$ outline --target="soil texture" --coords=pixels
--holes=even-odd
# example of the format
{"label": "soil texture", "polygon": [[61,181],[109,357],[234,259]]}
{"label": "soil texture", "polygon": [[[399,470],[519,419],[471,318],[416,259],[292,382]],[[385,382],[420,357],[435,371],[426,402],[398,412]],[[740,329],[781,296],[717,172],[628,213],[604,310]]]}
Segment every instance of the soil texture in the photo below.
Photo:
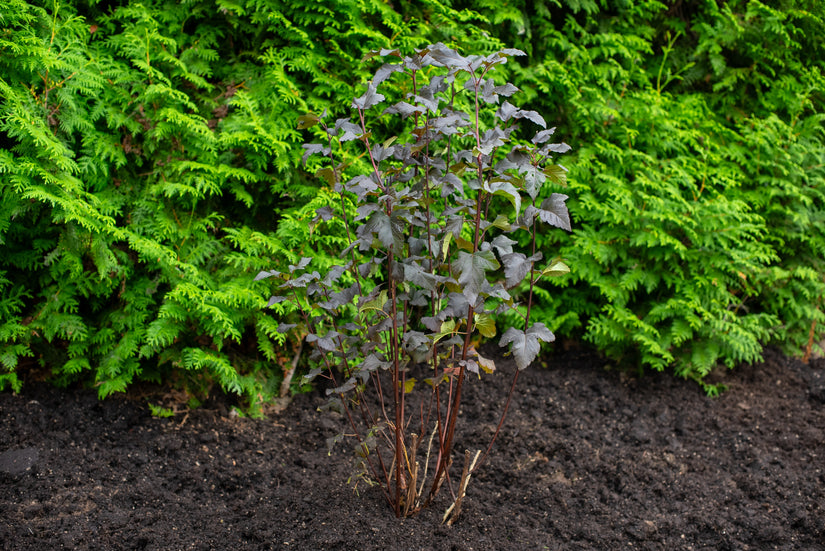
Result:
{"label": "soil texture", "polygon": [[[99,402],[93,390],[59,390],[32,382],[20,395],[0,393],[0,549],[11,550],[97,549],[186,550],[519,550],[591,549],[712,550],[825,549],[825,359],[805,364],[768,349],[764,362],[714,374],[729,389],[717,398],[708,398],[697,384],[657,372],[635,377],[605,369],[605,362],[592,352],[575,347],[543,358],[547,367],[534,366],[522,373],[506,424],[487,462],[470,483],[460,518],[452,527],[439,523],[450,494],[414,518],[395,519],[377,487],[347,484],[354,465],[344,445],[328,453],[327,440],[345,429],[342,417],[316,411],[325,401],[321,392],[297,396],[284,411],[259,420],[235,416],[226,397],[213,398],[201,408],[164,419],[151,417],[146,398],[118,397]],[[501,359],[497,373],[467,382],[455,451],[482,449],[494,429],[513,366]]]}

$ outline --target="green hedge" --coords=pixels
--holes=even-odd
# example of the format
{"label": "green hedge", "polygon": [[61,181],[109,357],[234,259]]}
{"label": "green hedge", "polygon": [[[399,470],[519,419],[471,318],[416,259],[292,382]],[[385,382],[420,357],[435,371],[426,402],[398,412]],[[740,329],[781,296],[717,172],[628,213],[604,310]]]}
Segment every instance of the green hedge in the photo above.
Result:
{"label": "green hedge", "polygon": [[348,97],[361,76],[359,60],[369,49],[391,45],[390,35],[406,47],[409,26],[380,2],[340,2],[335,12],[316,2],[147,2],[105,7],[93,2],[57,3],[14,0],[0,11],[0,180],[3,200],[0,212],[0,336],[1,386],[20,387],[15,368],[26,355],[51,369],[61,383],[93,376],[102,397],[124,388],[138,377],[156,381],[170,374],[202,388],[216,382],[255,401],[264,381],[272,377],[270,364],[283,361],[283,339],[265,308],[264,291],[249,284],[258,270],[298,257],[307,232],[302,205],[318,196],[317,184],[299,170],[301,136],[295,129],[296,116]]}
{"label": "green hedge", "polygon": [[552,1],[468,2],[338,0],[334,2],[226,1],[73,2],[6,0],[0,20],[0,387],[20,387],[23,366],[36,363],[49,369],[57,382],[94,381],[103,397],[138,380],[174,380],[196,391],[215,385],[257,402],[294,354],[299,342],[286,341],[266,305],[267,285],[250,281],[259,270],[283,267],[305,255],[330,264],[343,237],[334,223],[312,232],[313,211],[333,198],[325,183],[300,166],[304,136],[295,129],[298,116],[327,109],[336,114],[374,67],[360,61],[373,48],[390,47],[408,51],[439,39],[468,53],[487,53],[505,45],[528,51],[529,60],[507,68],[533,108],[560,127],[557,134],[571,145],[569,203],[576,229],[568,238],[549,233],[542,244],[546,257],[561,252],[574,272],[542,289],[540,315],[555,332],[589,339],[613,357],[701,379],[715,364],[755,360],[766,342],[780,342],[795,354],[823,338],[823,264],[824,80],[825,11],[821,2],[789,2],[777,9],[756,2],[696,3]]}
{"label": "green hedge", "polygon": [[549,235],[544,247],[560,250],[573,269],[570,277],[545,290],[544,317],[560,334],[583,335],[610,356],[630,364],[661,369],[672,365],[677,373],[700,379],[719,363],[730,366],[759,359],[764,344],[777,343],[789,353],[801,355],[825,336],[822,296],[825,289],[825,140],[823,133],[825,95],[825,3],[788,1],[775,8],[753,1],[674,3],[632,1],[624,2],[511,2],[512,24],[489,27],[503,41],[531,52],[533,58],[514,81],[532,94],[534,108],[559,122],[560,132],[574,148],[570,174],[570,211],[576,222],[572,236]]}

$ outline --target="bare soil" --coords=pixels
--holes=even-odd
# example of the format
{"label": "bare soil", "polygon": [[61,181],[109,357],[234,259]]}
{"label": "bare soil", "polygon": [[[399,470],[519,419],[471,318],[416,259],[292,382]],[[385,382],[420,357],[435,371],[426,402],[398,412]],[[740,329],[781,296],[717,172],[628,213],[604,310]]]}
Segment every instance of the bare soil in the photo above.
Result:
{"label": "bare soil", "polygon": [[[729,391],[711,400],[695,383],[656,373],[637,378],[605,369],[605,362],[590,351],[574,349],[543,358],[547,366],[525,370],[504,431],[484,468],[471,481],[461,517],[453,527],[439,524],[449,496],[414,518],[396,520],[376,488],[348,485],[353,463],[342,446],[329,455],[326,440],[345,428],[340,418],[316,410],[325,401],[321,393],[297,396],[286,410],[262,420],[234,417],[227,397],[216,397],[197,410],[166,419],[152,418],[144,399],[125,397],[99,401],[92,390],[61,391],[41,384],[28,384],[21,395],[0,393],[0,548],[7,550],[87,549],[200,550],[226,549],[373,550],[691,549],[702,550],[825,549],[825,360],[805,364],[768,349],[763,362],[714,375]],[[499,360],[500,372],[467,385],[457,450],[482,448],[493,429],[513,365]]]}

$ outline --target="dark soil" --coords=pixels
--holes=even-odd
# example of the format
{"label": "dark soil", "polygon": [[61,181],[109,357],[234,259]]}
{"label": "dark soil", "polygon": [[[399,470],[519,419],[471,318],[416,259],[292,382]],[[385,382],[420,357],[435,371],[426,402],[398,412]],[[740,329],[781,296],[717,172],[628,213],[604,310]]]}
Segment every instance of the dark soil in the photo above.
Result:
{"label": "dark soil", "polygon": [[[319,395],[299,395],[285,411],[260,421],[232,416],[223,397],[209,402],[203,408],[168,419],[152,418],[144,400],[119,398],[99,402],[92,391],[61,391],[30,383],[21,395],[0,394],[0,546],[4,549],[222,549],[377,550],[706,549],[710,550],[825,549],[825,360],[813,360],[809,366],[768,349],[764,362],[716,375],[730,389],[718,398],[708,398],[696,384],[659,373],[635,378],[604,369],[604,362],[590,352],[575,349],[547,359],[550,368],[531,367],[519,379],[519,394],[494,452],[470,485],[461,517],[453,527],[439,524],[448,498],[413,519],[396,520],[377,489],[359,485],[358,496],[347,483],[353,465],[341,447],[329,457],[326,440],[344,428],[339,418],[315,411],[324,399]],[[468,385],[457,450],[480,448],[494,426],[501,397],[509,381],[506,362],[500,373]]]}

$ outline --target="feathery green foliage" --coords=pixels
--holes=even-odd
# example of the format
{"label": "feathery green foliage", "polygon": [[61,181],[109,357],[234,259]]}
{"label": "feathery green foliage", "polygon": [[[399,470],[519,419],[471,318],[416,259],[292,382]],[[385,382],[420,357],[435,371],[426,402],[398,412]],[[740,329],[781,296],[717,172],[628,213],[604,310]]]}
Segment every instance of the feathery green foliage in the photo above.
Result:
{"label": "feathery green foliage", "polygon": [[393,44],[409,47],[412,25],[382,2],[346,1],[332,7],[316,2],[253,1],[212,3],[159,1],[108,3],[11,0],[0,15],[0,178],[3,200],[0,210],[0,286],[4,293],[0,308],[0,385],[20,388],[17,372],[21,358],[31,356],[64,383],[93,377],[102,397],[124,389],[137,378],[157,380],[172,374],[194,388],[207,389],[213,382],[254,402],[261,391],[261,378],[275,377],[292,356],[263,306],[260,288],[249,288],[249,278],[265,266],[284,266],[305,253],[323,257],[341,242],[339,235],[311,233],[306,221],[326,192],[297,168],[301,155],[295,123],[298,113],[340,105],[358,79],[361,58],[368,50]]}
{"label": "feathery green foliage", "polygon": [[[680,3],[634,1],[609,5],[560,1],[510,3],[510,25],[490,26],[490,33],[531,53],[530,63],[517,69],[513,82],[532,95],[533,107],[549,114],[558,109],[557,121],[576,150],[569,176],[571,217],[578,222],[572,235],[551,234],[543,244],[562,247],[562,255],[577,267],[569,277],[551,280],[541,310],[557,332],[585,337],[614,358],[659,369],[673,365],[677,373],[700,379],[719,363],[730,366],[759,359],[763,345],[777,341],[788,353],[800,354],[825,336],[823,307],[825,240],[822,230],[825,90],[823,43],[816,38],[825,32],[825,11],[820,1],[786,1],[777,9],[755,1]],[[491,18],[498,11],[492,3],[479,11]]]}
{"label": "feathery green foliage", "polygon": [[562,250],[576,271],[536,288],[538,315],[558,334],[585,337],[616,358],[660,369],[673,365],[678,373],[699,379],[716,365],[757,359],[764,344],[776,343],[792,354],[809,354],[825,336],[823,202],[825,83],[825,8],[821,0],[695,2],[552,0],[498,2],[339,0],[332,2],[265,0],[185,1],[5,0],[0,17],[0,388],[20,388],[22,370],[34,362],[51,369],[57,382],[92,381],[103,396],[124,389],[135,379],[159,380],[168,377],[204,391],[214,384],[257,401],[264,381],[290,370],[302,336],[285,337],[262,309],[264,286],[247,286],[252,274],[312,256],[321,268],[331,266],[346,232],[340,223],[313,228],[314,209],[336,199],[331,187],[302,169],[298,115],[309,111],[339,116],[356,83],[368,77],[360,61],[373,48],[410,50],[437,41],[485,55],[511,44],[529,55],[503,67],[500,76],[522,89],[527,106],[552,119],[575,150],[569,175],[574,232],[569,236],[550,234],[538,242],[544,250]]}

